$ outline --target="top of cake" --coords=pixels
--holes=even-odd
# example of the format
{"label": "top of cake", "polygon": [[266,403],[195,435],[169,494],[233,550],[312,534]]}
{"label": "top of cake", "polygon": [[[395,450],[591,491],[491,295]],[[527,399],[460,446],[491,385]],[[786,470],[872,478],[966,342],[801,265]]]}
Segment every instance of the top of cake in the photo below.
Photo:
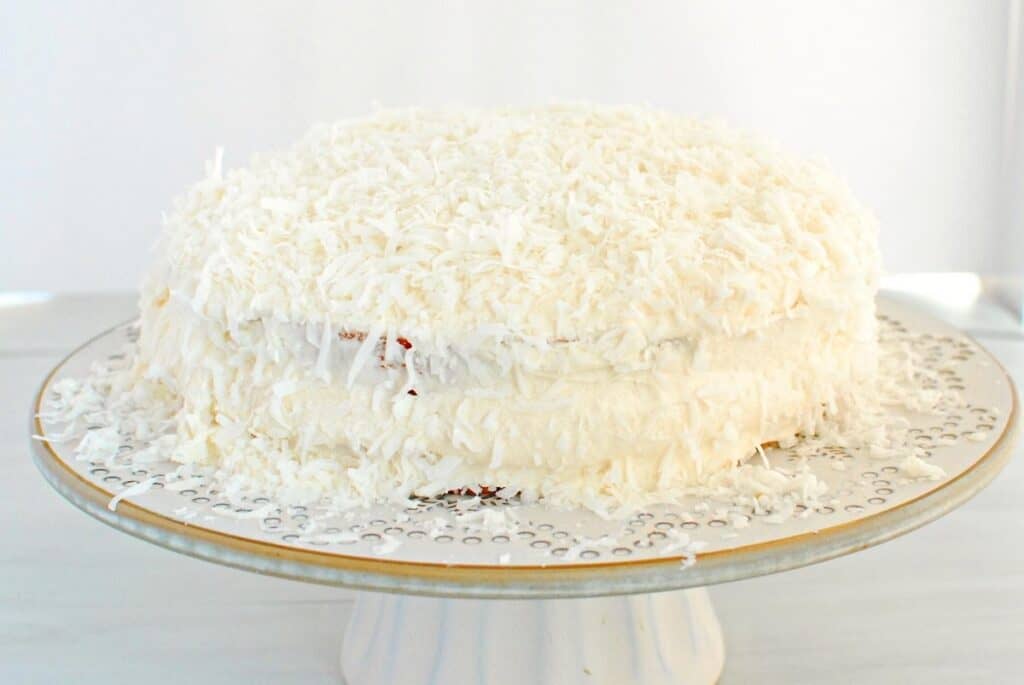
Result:
{"label": "top of cake", "polygon": [[248,167],[223,172],[219,157],[167,218],[159,283],[204,316],[227,322],[261,318],[322,324],[336,329],[405,337],[442,346],[451,341],[519,340],[539,344],[609,337],[624,354],[663,340],[709,332],[740,335],[817,306],[840,310],[873,298],[878,269],[875,222],[833,175],[818,165],[789,156],[771,145],[729,128],[642,107],[570,105],[498,110],[392,110],[313,129],[301,142],[280,155],[255,158]]}

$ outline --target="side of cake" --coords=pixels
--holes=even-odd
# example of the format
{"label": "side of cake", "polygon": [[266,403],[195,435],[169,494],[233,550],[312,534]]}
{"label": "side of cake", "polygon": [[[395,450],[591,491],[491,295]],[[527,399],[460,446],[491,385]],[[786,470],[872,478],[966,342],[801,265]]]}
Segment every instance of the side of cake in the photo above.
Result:
{"label": "side of cake", "polygon": [[314,130],[290,151],[224,174],[219,159],[169,216],[157,265],[144,284],[138,358],[118,383],[124,391],[141,386],[176,406],[175,460],[214,470],[229,490],[272,493],[284,500],[332,499],[341,503],[364,503],[487,485],[559,502],[592,506],[659,501],[751,457],[762,443],[813,433],[873,392],[877,355],[874,303],[878,271],[875,223],[828,171],[730,129],[644,108],[563,106],[517,110],[391,111]]}

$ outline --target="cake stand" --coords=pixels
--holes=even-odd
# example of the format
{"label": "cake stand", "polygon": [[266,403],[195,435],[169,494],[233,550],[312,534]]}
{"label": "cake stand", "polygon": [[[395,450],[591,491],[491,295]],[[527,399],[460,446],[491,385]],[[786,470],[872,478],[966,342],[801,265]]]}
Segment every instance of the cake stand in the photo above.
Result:
{"label": "cake stand", "polygon": [[134,325],[124,324],[85,343],[52,371],[32,403],[33,458],[52,487],[82,510],[123,532],[198,558],[264,574],[361,590],[343,643],[342,668],[349,685],[468,683],[620,684],[634,682],[649,685],[716,682],[724,662],[723,638],[705,586],[791,569],[864,549],[915,529],[962,504],[992,480],[1009,459],[1017,431],[1018,401],[1011,379],[993,357],[967,336],[896,301],[881,299],[879,309],[884,334],[918,350],[928,371],[919,381],[960,398],[937,414],[902,413],[920,461],[908,465],[905,454],[871,455],[837,445],[817,447],[810,456],[796,447],[768,450],[768,460],[784,473],[809,472],[829,485],[829,493],[812,506],[765,512],[755,502],[709,496],[672,506],[655,506],[620,520],[607,520],[590,513],[485,498],[448,496],[342,513],[323,507],[281,507],[264,498],[231,499],[202,477],[175,478],[175,464],[132,460],[141,445],[124,442],[106,459],[83,460],[76,455],[78,437],[62,443],[55,440],[65,426],[44,417],[53,384],[62,378],[84,376],[92,363],[117,359],[134,334]]}

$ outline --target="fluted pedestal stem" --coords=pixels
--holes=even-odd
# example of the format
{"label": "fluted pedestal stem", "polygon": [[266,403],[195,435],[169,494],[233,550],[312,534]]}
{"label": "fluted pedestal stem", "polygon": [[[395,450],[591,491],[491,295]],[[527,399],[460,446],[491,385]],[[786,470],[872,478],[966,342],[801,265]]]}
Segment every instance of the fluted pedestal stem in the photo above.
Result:
{"label": "fluted pedestal stem", "polygon": [[650,685],[709,685],[718,679],[725,659],[722,633],[706,590],[702,588],[656,594],[557,600],[467,600],[363,593],[358,599],[344,643],[342,666],[348,685],[438,685],[458,682],[476,685],[584,685],[622,685],[629,682]]}

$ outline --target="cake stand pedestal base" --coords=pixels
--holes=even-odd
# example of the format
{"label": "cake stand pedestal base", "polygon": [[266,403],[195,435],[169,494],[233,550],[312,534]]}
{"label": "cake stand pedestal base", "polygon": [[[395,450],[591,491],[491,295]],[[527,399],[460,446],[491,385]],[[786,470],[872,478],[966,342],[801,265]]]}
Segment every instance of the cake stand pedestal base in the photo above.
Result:
{"label": "cake stand pedestal base", "polygon": [[480,600],[360,593],[344,641],[342,668],[348,685],[475,683],[490,685],[620,685],[633,682],[648,685],[709,685],[717,681],[724,663],[724,648],[721,630],[705,588],[660,593],[576,599],[528,600]]}

